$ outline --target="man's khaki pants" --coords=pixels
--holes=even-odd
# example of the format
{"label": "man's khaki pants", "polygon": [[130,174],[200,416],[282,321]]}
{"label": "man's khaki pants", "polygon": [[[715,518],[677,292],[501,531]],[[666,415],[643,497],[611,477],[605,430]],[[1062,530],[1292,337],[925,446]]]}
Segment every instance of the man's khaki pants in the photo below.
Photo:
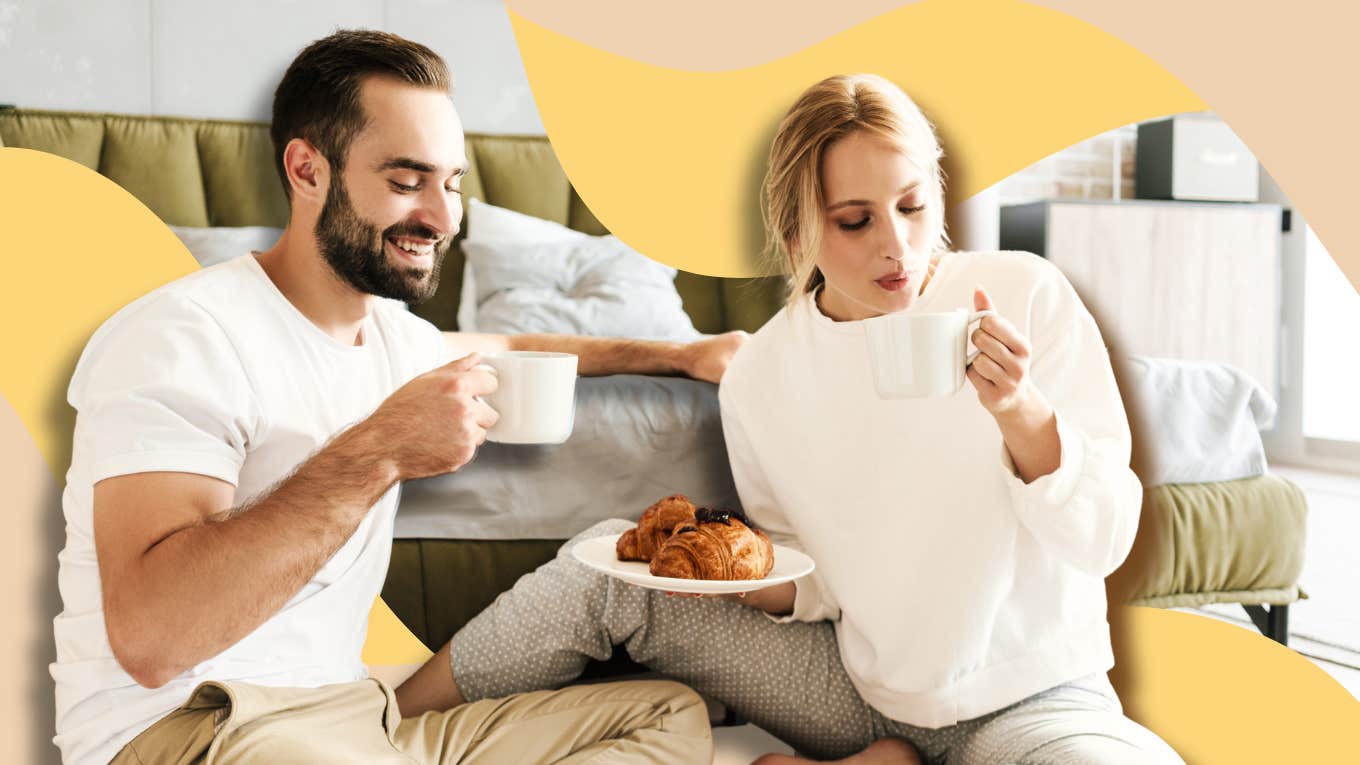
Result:
{"label": "man's khaki pants", "polygon": [[586,685],[484,700],[402,721],[391,689],[371,679],[310,689],[265,687],[237,682],[205,682],[197,687],[188,702],[140,734],[113,759],[111,765],[345,763],[423,765],[466,763],[470,765],[553,763],[711,763],[712,741],[705,705],[695,693],[677,682],[653,680]]}

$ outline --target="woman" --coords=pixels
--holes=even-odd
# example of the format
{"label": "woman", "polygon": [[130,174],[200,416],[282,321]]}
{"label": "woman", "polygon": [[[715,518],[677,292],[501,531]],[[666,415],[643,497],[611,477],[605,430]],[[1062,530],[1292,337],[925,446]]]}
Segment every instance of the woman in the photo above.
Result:
{"label": "woman", "polygon": [[[1104,762],[1123,753],[1175,761],[1168,747],[1124,717],[1104,673],[1113,665],[1102,580],[1122,562],[1134,538],[1142,491],[1128,464],[1130,443],[1126,419],[1099,331],[1066,280],[1046,261],[1025,253],[948,253],[945,245],[939,147],[928,121],[902,91],[879,76],[833,77],[806,91],[779,126],[765,186],[766,220],[773,250],[784,258],[796,286],[788,305],[745,346],[724,377],[720,395],[729,456],[747,514],[777,537],[794,538],[819,563],[818,575],[756,596],[758,604],[794,620],[837,619],[840,655],[860,698],[888,718],[935,730],[904,736],[932,757],[992,760],[998,746],[1022,761],[1050,761],[1044,750],[1065,750],[1068,762]],[[943,311],[961,307],[996,310],[970,336],[979,354],[966,373],[972,387],[946,398],[882,400],[874,394],[863,320],[889,313]]]}
{"label": "woman", "polygon": [[[723,424],[736,484],[748,516],[780,543],[806,549],[819,565],[809,578],[731,599],[667,598],[590,572],[563,554],[519,583],[457,635],[447,648],[459,697],[481,698],[561,684],[578,675],[587,657],[604,658],[621,643],[635,660],[693,685],[813,757],[845,757],[864,762],[1032,763],[1181,762],[1155,735],[1126,718],[1104,673],[1113,665],[1102,580],[1127,555],[1135,530],[1142,490],[1128,466],[1130,442],[1126,420],[1099,331],[1062,275],[1044,260],[1024,253],[951,253],[946,250],[939,146],[927,120],[902,91],[879,76],[830,77],[806,91],[782,121],[772,147],[763,196],[771,248],[786,261],[795,288],[787,306],[752,337],[733,361],[720,387]],[[994,310],[970,336],[978,352],[961,392],[938,398],[880,400],[873,389],[863,320],[890,313],[953,310],[962,307]],[[598,525],[580,538],[620,532],[630,523]]]}

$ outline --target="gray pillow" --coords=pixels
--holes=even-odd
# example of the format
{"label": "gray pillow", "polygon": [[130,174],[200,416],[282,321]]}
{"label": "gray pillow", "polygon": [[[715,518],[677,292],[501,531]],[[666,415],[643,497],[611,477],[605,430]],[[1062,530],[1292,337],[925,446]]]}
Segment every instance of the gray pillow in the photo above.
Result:
{"label": "gray pillow", "polygon": [[676,270],[641,255],[613,236],[579,236],[557,241],[518,241],[506,239],[467,240],[462,245],[475,288],[477,331],[508,334],[550,333],[676,340],[691,340],[699,336],[685,310],[674,283]]}
{"label": "gray pillow", "polygon": [[571,437],[561,445],[535,446],[485,444],[471,463],[456,473],[408,482],[403,487],[394,533],[400,538],[492,539],[566,539],[603,519],[620,518],[636,520],[647,506],[670,494],[683,493],[700,505],[739,509],[722,433],[716,385],[687,379],[621,375],[578,379],[575,425]]}

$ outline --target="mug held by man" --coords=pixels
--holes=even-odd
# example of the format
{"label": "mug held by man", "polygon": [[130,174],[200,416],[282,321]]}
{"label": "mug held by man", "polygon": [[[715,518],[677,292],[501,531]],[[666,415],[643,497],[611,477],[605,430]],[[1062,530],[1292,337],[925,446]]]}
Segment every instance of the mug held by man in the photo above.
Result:
{"label": "mug held by man", "polygon": [[574,398],[578,356],[566,353],[519,351],[487,353],[483,358],[483,367],[494,373],[500,383],[494,392],[483,397],[487,404],[498,413],[499,419],[487,432],[488,441],[510,444],[559,444],[567,440],[574,426],[575,402]]}

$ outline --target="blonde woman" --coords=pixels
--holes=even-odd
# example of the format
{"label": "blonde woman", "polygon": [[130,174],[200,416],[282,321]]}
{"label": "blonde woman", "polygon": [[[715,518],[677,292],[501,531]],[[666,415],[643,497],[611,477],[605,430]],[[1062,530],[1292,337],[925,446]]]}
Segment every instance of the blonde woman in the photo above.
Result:
{"label": "blonde woman", "polygon": [[[1142,490],[1128,466],[1131,436],[1098,328],[1062,275],[1046,261],[1026,253],[949,253],[945,242],[940,147],[926,117],[898,87],[878,76],[832,77],[809,88],[784,117],[773,143],[763,194],[771,249],[784,259],[794,282],[791,300],[738,352],[719,387],[723,422],[735,482],[747,515],[780,543],[804,548],[819,564],[814,576],[733,599],[668,598],[592,574],[564,555],[525,578],[445,647],[453,673],[429,703],[496,696],[567,682],[590,656],[603,657],[618,643],[643,664],[684,681],[788,741],[803,755],[865,762],[1034,763],[1181,762],[1164,741],[1127,718],[1105,674],[1113,664],[1102,579],[1124,559],[1134,536]],[[993,309],[969,338],[979,352],[962,391],[938,398],[880,399],[871,381],[864,320],[891,313],[944,311],[959,308]],[[421,680],[405,690],[412,706],[433,686]],[[630,523],[598,525],[582,537],[619,532]]]}

